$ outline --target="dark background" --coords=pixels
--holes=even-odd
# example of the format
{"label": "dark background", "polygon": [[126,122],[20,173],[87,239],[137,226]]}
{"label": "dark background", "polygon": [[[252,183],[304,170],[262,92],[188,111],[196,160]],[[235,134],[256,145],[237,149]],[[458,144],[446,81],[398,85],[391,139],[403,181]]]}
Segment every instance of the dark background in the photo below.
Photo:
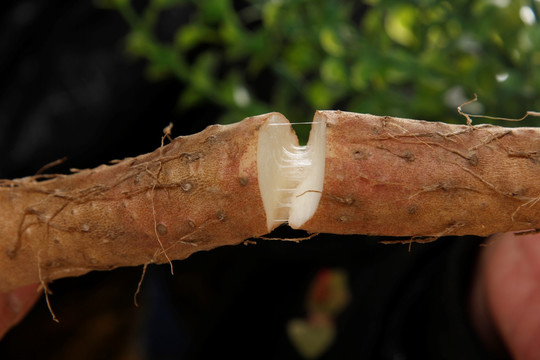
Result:
{"label": "dark background", "polygon": [[[167,61],[167,48],[160,48],[182,24],[212,28],[232,20],[212,13],[212,0],[166,7],[153,25],[157,37],[132,40],[148,29],[126,16],[126,2],[50,1],[6,1],[0,19],[0,179],[32,175],[47,163],[67,156],[67,160],[52,171],[65,173],[74,168],[93,167],[110,160],[150,152],[161,144],[162,129],[173,121],[173,136],[192,134],[213,123],[258,114],[253,111],[276,110],[307,120],[315,108],[338,108],[404,116],[448,119],[455,114],[455,105],[445,104],[446,89],[458,84],[470,98],[475,90],[485,94],[484,109],[502,112],[499,95],[517,98],[503,115],[517,116],[537,103],[536,80],[512,93],[512,84],[485,83],[483,76],[455,78],[459,63],[441,72],[413,73],[399,81],[380,68],[381,79],[366,72],[365,88],[346,81],[340,85],[340,63],[347,71],[356,61],[324,43],[312,46],[322,58],[321,65],[305,64],[289,79],[280,68],[261,61],[260,70],[249,72],[250,59],[256,59],[257,48],[227,56],[228,43],[199,37],[184,55],[190,74],[200,72],[219,85],[223,98],[206,88]],[[488,358],[468,325],[467,290],[481,238],[443,238],[426,245],[381,245],[376,237],[322,235],[300,243],[258,240],[256,245],[219,248],[174,263],[175,276],[170,275],[168,266],[150,266],[143,283],[138,308],[132,302],[143,268],[130,268],[54,281],[50,301],[60,323],[54,323],[42,299],[27,317],[0,342],[0,359],[207,359],[219,357],[262,359],[300,359],[285,331],[288,320],[306,315],[305,298],[309,284],[320,269],[345,269],[352,300],[335,319],[338,336],[322,359],[377,359]],[[480,69],[483,57],[499,52],[499,61],[509,67],[510,76],[523,76],[534,68],[534,60],[518,63],[488,42],[483,53],[472,56]],[[384,41],[376,55],[390,60],[380,65],[390,68],[398,54],[428,52],[420,45],[403,43],[384,49]],[[350,21],[363,24],[368,13],[401,9],[395,2],[384,2],[379,6],[359,6],[343,1],[343,6],[353,6]],[[262,32],[264,36],[282,36],[265,23],[254,21],[243,24],[246,34]],[[294,30],[288,41],[267,44],[284,48],[265,55],[278,62],[287,46],[297,44]],[[226,94],[229,85],[247,91],[253,101],[247,105]],[[233,12],[240,13],[256,2],[225,1]],[[217,65],[209,70],[196,61],[207,52],[215,57]],[[149,4],[140,0],[133,5],[134,14],[147,15]],[[439,85],[442,80],[455,82],[434,86],[417,85],[415,75]],[[501,71],[496,62],[486,66],[494,75]],[[287,229],[279,229],[277,236],[298,236]],[[332,89],[341,86],[332,97],[320,87]],[[243,66],[250,75],[233,77]],[[328,2],[318,0],[310,7],[328,6]],[[298,93],[305,90],[311,96],[298,100]],[[311,47],[309,36],[298,42]],[[460,6],[454,15],[459,18],[464,11]],[[278,94],[290,92],[286,102]],[[425,107],[418,100],[424,94]],[[429,2],[418,2],[429,9]],[[429,103],[440,103],[438,110]],[[386,104],[394,96],[396,103]],[[342,42],[352,41],[344,35]]]}

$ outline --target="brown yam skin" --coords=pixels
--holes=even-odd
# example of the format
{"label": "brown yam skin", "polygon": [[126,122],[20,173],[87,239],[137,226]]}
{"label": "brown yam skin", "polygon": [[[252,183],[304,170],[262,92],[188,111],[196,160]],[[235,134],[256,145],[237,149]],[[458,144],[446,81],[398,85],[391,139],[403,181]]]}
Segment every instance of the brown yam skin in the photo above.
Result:
{"label": "brown yam skin", "polygon": [[322,197],[316,213],[302,228],[311,232],[418,237],[434,237],[470,234],[483,236],[495,233],[540,228],[540,128],[505,128],[487,125],[474,126],[456,125],[333,111],[319,112],[327,118],[327,137],[325,177]]}
{"label": "brown yam skin", "polygon": [[104,166],[46,180],[39,180],[35,177],[0,182],[0,214],[2,218],[0,230],[0,293],[28,284],[40,282],[44,284],[61,277],[82,275],[92,270],[106,270],[124,266],[167,262],[163,249],[171,260],[185,258],[194,252],[239,243],[248,238],[266,234],[266,220],[258,185],[256,155],[259,128],[267,118],[268,114],[247,119],[234,125],[212,126],[198,134],[179,138],[149,154],[123,160],[112,166]]}

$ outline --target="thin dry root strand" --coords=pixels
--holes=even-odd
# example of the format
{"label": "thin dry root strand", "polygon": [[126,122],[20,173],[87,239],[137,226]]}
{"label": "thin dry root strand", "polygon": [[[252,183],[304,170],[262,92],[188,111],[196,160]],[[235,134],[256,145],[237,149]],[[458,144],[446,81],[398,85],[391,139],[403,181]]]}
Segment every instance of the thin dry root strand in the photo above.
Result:
{"label": "thin dry root strand", "polygon": [[[174,268],[171,260],[166,251],[162,241],[161,240],[159,234],[154,200],[155,196],[155,190],[161,169],[162,165],[161,166],[161,162],[155,177],[150,171],[150,173],[156,180],[152,187],[151,194],[151,198],[152,216],[154,223],[154,232],[163,254],[167,260],[170,267],[171,275],[174,275]],[[163,146],[163,138],[162,140],[162,148]],[[172,127],[172,123],[170,126]]]}
{"label": "thin dry root strand", "polygon": [[137,298],[140,293],[142,286],[143,281],[145,277],[146,273],[149,263],[145,263],[143,266],[143,271],[142,269],[141,277],[139,281],[135,292],[133,297],[134,303],[134,304],[137,308],[139,306]]}
{"label": "thin dry root strand", "polygon": [[43,291],[43,293],[45,298],[46,304],[52,319],[54,322],[58,323],[60,322],[52,308],[52,306],[50,300],[49,295],[52,295],[52,292],[45,283],[41,283],[40,288],[38,288],[38,291]]}
{"label": "thin dry root strand", "polygon": [[466,118],[468,126],[472,126],[472,122],[471,118],[481,118],[493,120],[497,120],[515,122],[519,122],[525,119],[530,116],[535,117],[540,117],[540,112],[534,111],[526,111],[524,115],[520,118],[511,118],[491,116],[478,114],[474,114],[466,113],[462,111],[462,107],[475,102],[478,101],[478,97],[475,92],[474,98],[464,103],[457,107],[458,113]]}
{"label": "thin dry root strand", "polygon": [[257,239],[266,240],[274,240],[292,242],[299,243],[300,241],[309,240],[321,234],[319,233],[312,233],[307,236],[303,237],[293,238],[273,237],[267,237],[263,236],[261,237],[257,237]]}
{"label": "thin dry root strand", "polygon": [[408,245],[408,252],[411,252],[413,243],[423,244],[430,243],[435,241],[440,238],[438,237],[428,237],[422,238],[416,237],[412,237],[408,239],[386,240],[384,240],[378,241],[382,244],[387,244],[385,245],[394,244],[404,244]]}
{"label": "thin dry root strand", "polygon": [[514,235],[518,236],[531,235],[537,234],[540,233],[540,229],[530,229],[532,230],[528,230],[522,231],[514,232]]}
{"label": "thin dry root strand", "polygon": [[68,158],[64,157],[60,159],[58,159],[45,165],[36,172],[35,176],[39,176],[40,175],[46,171],[51,168],[59,165],[65,162],[67,159]]}
{"label": "thin dry root strand", "polygon": [[164,139],[166,138],[171,142],[173,141],[171,137],[172,133],[173,124],[171,121],[163,130],[163,134],[164,134],[162,138],[161,147],[165,146],[164,145]]}

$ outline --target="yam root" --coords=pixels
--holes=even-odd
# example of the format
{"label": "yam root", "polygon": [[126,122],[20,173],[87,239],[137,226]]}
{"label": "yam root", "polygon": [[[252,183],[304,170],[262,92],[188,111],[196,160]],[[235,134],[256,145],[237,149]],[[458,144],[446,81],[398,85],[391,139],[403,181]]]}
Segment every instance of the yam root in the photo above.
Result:
{"label": "yam root", "polygon": [[109,270],[117,267],[166,262],[173,259],[184,259],[194,252],[231,244],[237,244],[251,237],[263,235],[267,232],[264,212],[258,185],[256,161],[258,132],[269,115],[262,115],[228,126],[212,126],[197,134],[178,138],[149,154],[123,160],[115,164],[48,179],[42,176],[0,182],[0,212],[2,219],[0,230],[0,293],[31,283],[47,283],[57,278],[82,275],[92,270]]}
{"label": "yam root", "polygon": [[315,214],[302,228],[310,232],[439,238],[448,235],[471,235],[486,236],[492,233],[539,229],[540,223],[540,128],[506,128],[489,125],[467,126],[332,111],[316,114],[326,119],[327,127],[325,177],[322,198]]}
{"label": "yam root", "polygon": [[237,124],[210,127],[198,134],[177,138],[152,153],[68,175],[40,176],[0,181],[0,293],[38,281],[45,285],[57,278],[81,275],[90,271],[183,259],[196,251],[240,243],[249,238],[260,237],[284,222],[312,233],[360,234],[417,237],[434,237],[469,234],[483,236],[498,232],[534,230],[540,228],[540,130],[532,128],[506,128],[488,125],[455,125],[335,111],[320,111],[316,113],[309,145],[299,146],[290,125],[282,115],[275,113],[248,118]]}

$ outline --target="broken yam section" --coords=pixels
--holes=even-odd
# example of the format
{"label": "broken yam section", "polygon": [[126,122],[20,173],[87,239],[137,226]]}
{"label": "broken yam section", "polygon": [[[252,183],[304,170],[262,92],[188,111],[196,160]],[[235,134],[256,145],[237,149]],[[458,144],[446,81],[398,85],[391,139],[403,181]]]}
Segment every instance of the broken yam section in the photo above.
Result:
{"label": "broken yam section", "polygon": [[0,182],[0,213],[2,225],[0,229],[0,293],[28,284],[40,282],[44,285],[57,278],[80,275],[93,270],[109,270],[117,267],[166,262],[187,257],[194,252],[226,245],[238,244],[246,239],[267,234],[266,220],[258,183],[257,156],[258,135],[261,127],[272,114],[251,117],[235,124],[223,126],[215,125],[195,135],[180,137],[148,154],[68,175],[38,176]]}
{"label": "broken yam section", "polygon": [[326,119],[327,130],[324,187],[319,205],[314,215],[302,228],[311,232],[436,238],[448,235],[474,235],[485,236],[499,232],[535,230],[540,228],[540,128],[508,128],[489,125],[457,125],[337,111],[322,111],[317,114]]}
{"label": "broken yam section", "polygon": [[540,228],[540,130],[533,128],[506,128],[489,125],[456,125],[336,111],[320,111],[315,114],[308,144],[301,147],[288,120],[278,112],[256,116],[232,125],[212,126],[197,134],[178,138],[151,153],[67,175],[41,175],[20,179],[0,181],[0,293],[38,281],[46,288],[47,283],[57,278],[82,275],[92,270],[109,270],[117,267],[166,262],[185,258],[197,251],[241,243],[247,239],[264,235],[283,223],[313,233],[358,234],[431,238],[449,235],[488,235],[498,232],[535,230]]}

